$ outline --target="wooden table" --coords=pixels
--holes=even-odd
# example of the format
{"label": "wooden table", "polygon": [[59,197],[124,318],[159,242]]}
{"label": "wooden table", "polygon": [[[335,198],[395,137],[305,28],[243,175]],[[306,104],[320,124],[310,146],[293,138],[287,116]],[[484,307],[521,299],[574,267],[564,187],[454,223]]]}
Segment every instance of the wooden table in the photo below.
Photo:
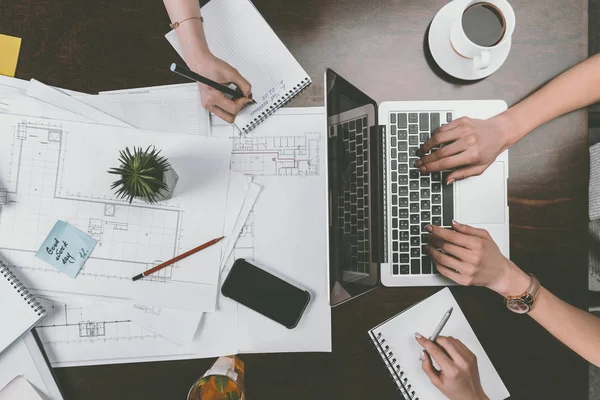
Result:
{"label": "wooden table", "polygon": [[[323,105],[322,73],[330,66],[378,100],[461,99],[503,99],[512,105],[556,75],[587,57],[587,0],[552,0],[512,1],[518,19],[511,52],[506,64],[490,78],[468,85],[442,80],[431,68],[425,57],[424,34],[436,11],[447,2],[443,0],[258,0],[254,3],[315,82],[292,104],[296,106]],[[161,1],[119,0],[2,0],[0,7],[0,31],[24,38],[17,77],[36,78],[48,84],[89,92],[180,82],[167,68],[176,56],[163,36],[168,30],[168,19]],[[511,258],[526,271],[535,273],[544,285],[568,302],[584,308],[587,283],[586,231],[587,211],[587,112],[579,111],[553,121],[527,137],[510,152]],[[397,399],[396,389],[366,337],[367,329],[437,290],[429,288],[379,289],[333,310],[333,354],[246,355],[248,399]],[[514,316],[504,308],[500,297],[482,288],[457,288],[453,291],[514,399],[587,399],[587,365],[527,317]],[[67,399],[183,399],[192,383],[210,366],[213,360],[183,361],[57,369],[57,375]]]}

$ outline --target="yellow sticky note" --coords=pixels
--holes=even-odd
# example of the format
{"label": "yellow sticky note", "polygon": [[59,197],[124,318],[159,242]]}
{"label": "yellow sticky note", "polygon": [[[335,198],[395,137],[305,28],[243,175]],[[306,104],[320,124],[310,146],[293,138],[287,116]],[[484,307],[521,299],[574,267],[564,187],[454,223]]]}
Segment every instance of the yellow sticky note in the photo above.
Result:
{"label": "yellow sticky note", "polygon": [[20,38],[0,34],[0,75],[14,77],[15,75],[20,49],[22,39]]}

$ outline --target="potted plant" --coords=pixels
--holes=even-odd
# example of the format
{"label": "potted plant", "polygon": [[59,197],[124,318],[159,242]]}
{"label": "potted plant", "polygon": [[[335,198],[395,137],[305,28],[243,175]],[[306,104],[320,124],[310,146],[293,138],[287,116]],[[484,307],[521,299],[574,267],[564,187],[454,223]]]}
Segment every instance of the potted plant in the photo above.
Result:
{"label": "potted plant", "polygon": [[116,194],[119,198],[128,200],[131,205],[134,198],[138,198],[148,203],[153,204],[160,200],[171,198],[179,178],[166,158],[160,155],[160,151],[153,146],[150,146],[144,150],[140,147],[134,147],[133,152],[127,147],[120,152],[119,162],[122,164],[116,168],[112,168],[107,172],[120,176],[120,178],[112,184],[111,189],[116,190]]}

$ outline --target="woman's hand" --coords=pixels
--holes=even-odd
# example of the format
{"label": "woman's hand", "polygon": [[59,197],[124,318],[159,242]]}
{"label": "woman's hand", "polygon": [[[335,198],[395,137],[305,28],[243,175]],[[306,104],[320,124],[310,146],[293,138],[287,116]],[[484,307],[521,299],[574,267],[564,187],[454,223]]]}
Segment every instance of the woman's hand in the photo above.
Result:
{"label": "woman's hand", "polygon": [[236,100],[232,100],[228,98],[221,92],[203,84],[198,83],[200,92],[202,106],[228,123],[233,123],[236,116],[243,107],[252,102],[251,95],[251,85],[236,69],[224,61],[209,53],[205,55],[190,65],[190,67],[193,71],[214,81],[226,85],[230,83],[235,84],[245,96]]}
{"label": "woman's hand", "polygon": [[487,231],[458,223],[453,221],[452,226],[455,231],[431,225],[426,226],[426,229],[431,235],[428,251],[436,265],[439,272],[448,278],[462,285],[473,285],[486,287],[504,296],[513,296],[522,294],[527,288],[530,282],[530,278],[512,262],[501,254],[500,250]]}
{"label": "woman's hand", "polygon": [[237,70],[227,63],[213,55],[209,48],[204,31],[200,7],[200,3],[196,0],[163,0],[172,23],[177,23],[175,29],[184,59],[191,70],[216,82],[227,85],[231,83],[235,84],[245,97],[234,100],[227,98],[222,92],[199,83],[202,106],[225,121],[233,123],[238,112],[247,104],[251,102],[251,85]]}
{"label": "woman's hand", "polygon": [[[417,341],[424,349],[421,360],[423,370],[435,387],[451,400],[479,400],[488,399],[481,385],[476,356],[459,340],[451,337],[439,336],[435,344],[418,333],[414,335]],[[437,370],[432,363],[433,358],[442,370]]]}
{"label": "woman's hand", "polygon": [[[432,136],[419,150],[420,159],[415,162],[421,173],[429,173],[445,170],[456,169],[446,178],[446,183],[450,184],[457,180],[464,179],[471,176],[480,175],[486,170],[501,152],[510,147],[510,136],[511,128],[508,117],[501,114],[488,120],[481,120],[464,117],[460,118],[440,127]],[[430,150],[441,145],[445,146],[426,155]]]}

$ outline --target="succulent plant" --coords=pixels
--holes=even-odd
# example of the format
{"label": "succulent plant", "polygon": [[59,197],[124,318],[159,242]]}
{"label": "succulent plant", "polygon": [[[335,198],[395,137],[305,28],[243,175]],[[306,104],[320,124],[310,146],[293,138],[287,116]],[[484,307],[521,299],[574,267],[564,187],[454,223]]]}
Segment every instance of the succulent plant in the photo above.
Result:
{"label": "succulent plant", "polygon": [[111,189],[116,190],[116,195],[122,199],[126,199],[131,203],[137,197],[149,203],[155,203],[164,197],[163,192],[169,189],[163,179],[164,173],[171,167],[166,158],[160,155],[160,151],[153,146],[149,146],[145,151],[140,147],[133,147],[133,154],[128,147],[120,152],[119,162],[121,163],[120,167],[112,168],[108,171],[111,174],[120,175],[120,179],[116,181],[112,184]]}

